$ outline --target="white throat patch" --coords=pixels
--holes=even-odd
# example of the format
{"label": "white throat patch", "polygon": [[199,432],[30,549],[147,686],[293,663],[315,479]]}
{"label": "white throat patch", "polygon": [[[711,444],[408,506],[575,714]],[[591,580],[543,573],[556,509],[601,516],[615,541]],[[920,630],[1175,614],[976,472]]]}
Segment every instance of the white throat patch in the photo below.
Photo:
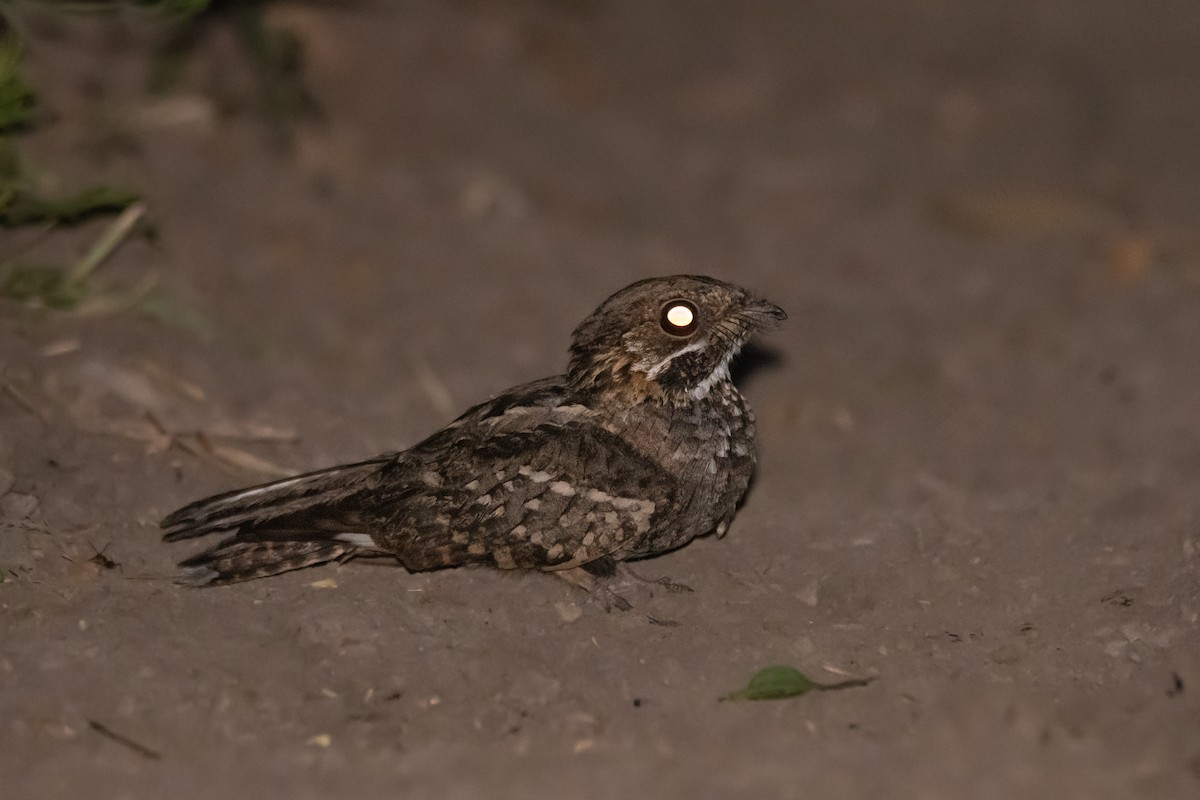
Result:
{"label": "white throat patch", "polygon": [[[642,362],[634,365],[633,369],[642,372],[650,379],[654,379],[668,367],[674,359],[689,353],[702,351],[708,347],[709,343],[703,339],[689,343],[656,362],[652,363]],[[708,395],[714,386],[723,381],[730,379],[730,363],[739,350],[733,350],[722,360],[710,374],[688,392],[689,397],[695,400],[702,400]]]}
{"label": "white throat patch", "polygon": [[647,378],[654,379],[676,358],[688,353],[702,351],[708,347],[707,341],[699,340],[688,344],[671,353],[661,360],[652,364],[641,362],[633,366],[633,368],[646,374]]}

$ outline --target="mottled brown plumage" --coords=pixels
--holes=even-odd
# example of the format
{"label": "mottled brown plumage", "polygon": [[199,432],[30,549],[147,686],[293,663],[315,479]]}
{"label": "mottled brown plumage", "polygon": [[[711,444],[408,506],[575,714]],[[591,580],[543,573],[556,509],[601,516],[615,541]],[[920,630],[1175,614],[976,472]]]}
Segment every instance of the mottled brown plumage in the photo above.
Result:
{"label": "mottled brown plumage", "polygon": [[411,449],[198,501],[169,515],[162,523],[168,542],[224,530],[234,532],[216,546],[182,562],[185,583],[211,585],[246,580],[361,555],[391,555],[413,571],[473,563],[554,571],[592,591],[605,590],[598,578],[612,573],[615,564],[672,550],[705,533],[723,534],[750,480],[755,461],[753,415],[729,377],[729,363],[754,332],[787,317],[781,309],[732,285],[701,276],[677,276],[640,281],[612,295],[575,330],[567,374],[522,385],[480,404]]}

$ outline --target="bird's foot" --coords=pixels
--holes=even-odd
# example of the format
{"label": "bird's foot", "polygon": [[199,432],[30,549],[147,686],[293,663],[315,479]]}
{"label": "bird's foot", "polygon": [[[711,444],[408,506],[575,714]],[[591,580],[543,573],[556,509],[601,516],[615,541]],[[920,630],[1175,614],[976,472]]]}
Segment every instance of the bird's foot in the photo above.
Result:
{"label": "bird's foot", "polygon": [[633,605],[626,598],[610,587],[603,585],[599,585],[590,593],[590,599],[601,604],[604,608],[606,613],[611,612],[614,608],[620,611],[628,611],[632,609]]}
{"label": "bird's foot", "polygon": [[553,574],[566,581],[585,590],[589,594],[590,599],[601,604],[607,612],[611,612],[614,608],[620,611],[628,611],[634,606],[620,593],[621,587],[609,576],[597,575],[581,567],[554,571]]}
{"label": "bird's foot", "polygon": [[693,588],[686,584],[674,581],[668,577],[648,578],[640,575],[627,565],[619,562],[616,566],[616,578],[624,586],[643,585],[660,586],[672,593],[694,592]]}
{"label": "bird's foot", "polygon": [[593,600],[603,605],[606,611],[618,610],[627,611],[634,607],[625,595],[647,590],[652,595],[655,587],[660,587],[671,593],[694,592],[690,586],[674,581],[667,577],[647,578],[640,575],[624,563],[609,560],[602,563],[593,562],[579,567],[557,570],[553,573],[562,579],[585,590]]}

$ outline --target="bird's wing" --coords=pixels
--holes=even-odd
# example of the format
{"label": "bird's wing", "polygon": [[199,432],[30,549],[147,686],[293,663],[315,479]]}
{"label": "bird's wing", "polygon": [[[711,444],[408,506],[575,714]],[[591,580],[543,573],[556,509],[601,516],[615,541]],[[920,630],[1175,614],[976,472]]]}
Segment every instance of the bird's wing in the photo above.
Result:
{"label": "bird's wing", "polygon": [[220,495],[194,503],[168,516],[162,524],[170,541],[229,529],[235,533],[198,558],[208,563],[226,553],[256,545],[304,542],[309,548],[337,541],[340,555],[352,548],[393,553],[410,569],[418,570],[474,562],[492,562],[503,568],[564,569],[616,554],[671,522],[677,510],[676,482],[664,469],[596,422],[588,408],[572,401],[560,378],[525,385],[473,408],[445,428],[408,451]]}
{"label": "bird's wing", "polygon": [[353,511],[356,503],[380,488],[382,473],[389,468],[393,479],[388,491],[395,493],[396,465],[415,456],[453,448],[464,435],[473,436],[482,420],[493,420],[493,424],[511,419],[504,413],[516,404],[526,410],[525,419],[540,409],[559,404],[565,390],[561,376],[529,383],[471,408],[449,425],[406,452],[384,454],[365,461],[328,468],[280,480],[227,492],[196,501],[175,511],[161,521],[165,541],[174,541],[226,530],[300,529],[310,525],[316,529],[351,531],[362,530]]}
{"label": "bird's wing", "polygon": [[558,418],[547,419],[541,408],[529,411],[518,405],[505,412],[506,418],[486,417],[463,432],[454,445],[398,462],[383,473],[383,483],[396,489],[395,495],[383,487],[360,505],[374,543],[398,556],[411,570],[474,562],[493,562],[501,568],[567,569],[630,549],[673,519],[676,513],[677,489],[675,480],[660,466],[580,411],[565,410]]}

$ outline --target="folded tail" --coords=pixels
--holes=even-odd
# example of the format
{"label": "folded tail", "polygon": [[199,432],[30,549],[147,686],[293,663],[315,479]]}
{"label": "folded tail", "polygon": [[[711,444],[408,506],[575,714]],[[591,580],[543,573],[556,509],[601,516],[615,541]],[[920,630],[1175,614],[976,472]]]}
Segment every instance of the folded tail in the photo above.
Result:
{"label": "folded tail", "polygon": [[190,586],[207,586],[227,584],[271,576],[328,562],[347,560],[365,551],[356,546],[331,540],[323,541],[293,541],[271,542],[239,541],[232,540],[180,562],[182,570],[178,582]]}
{"label": "folded tail", "polygon": [[343,502],[376,484],[381,469],[392,460],[388,456],[370,461],[332,468],[202,499],[171,513],[161,523],[166,541],[177,541],[219,531],[237,531],[215,546],[181,562],[181,583],[197,586],[218,585],[264,577],[332,561],[343,561],[355,556],[380,553],[354,511],[354,504]]}
{"label": "folded tail", "polygon": [[194,502],[175,511],[161,521],[165,541],[174,541],[204,535],[211,532],[260,525],[275,519],[311,510],[335,507],[340,501],[369,487],[385,465],[393,461],[389,456],[377,459],[326,469],[256,486],[220,494]]}

